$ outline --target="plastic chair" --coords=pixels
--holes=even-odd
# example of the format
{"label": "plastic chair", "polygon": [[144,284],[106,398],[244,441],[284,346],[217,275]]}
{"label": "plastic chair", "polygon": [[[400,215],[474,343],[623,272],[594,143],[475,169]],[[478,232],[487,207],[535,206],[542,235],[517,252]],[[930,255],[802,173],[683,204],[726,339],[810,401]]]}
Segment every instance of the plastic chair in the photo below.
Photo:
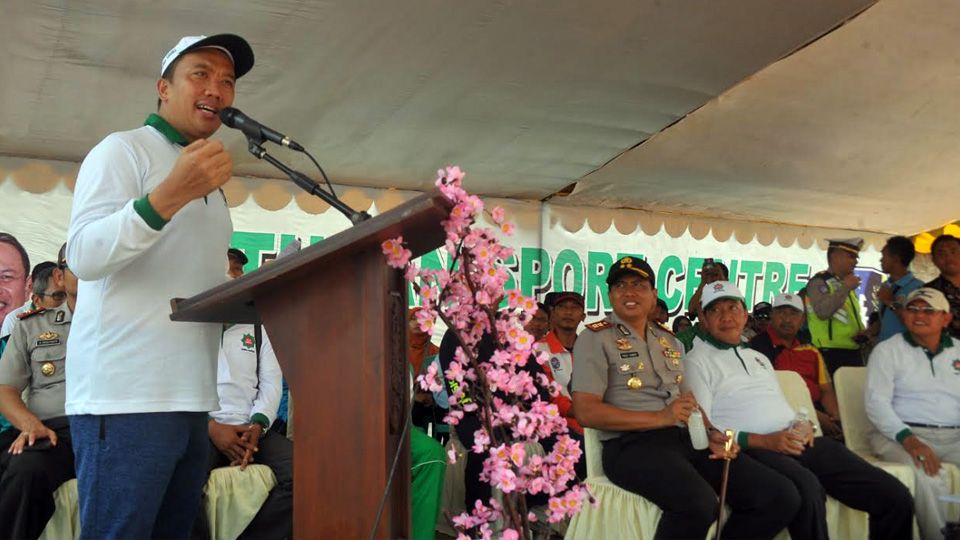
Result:
{"label": "plastic chair", "polygon": [[[877,431],[866,414],[865,399],[865,385],[867,374],[867,367],[842,367],[834,374],[834,385],[837,393],[845,441],[848,448],[873,464],[892,474],[903,482],[913,495],[915,483],[913,467],[904,464],[882,461],[873,453],[869,440]],[[953,494],[960,495],[960,468],[950,463],[942,463],[950,481],[950,489]],[[960,517],[960,506],[948,506],[948,520],[957,521]]]}

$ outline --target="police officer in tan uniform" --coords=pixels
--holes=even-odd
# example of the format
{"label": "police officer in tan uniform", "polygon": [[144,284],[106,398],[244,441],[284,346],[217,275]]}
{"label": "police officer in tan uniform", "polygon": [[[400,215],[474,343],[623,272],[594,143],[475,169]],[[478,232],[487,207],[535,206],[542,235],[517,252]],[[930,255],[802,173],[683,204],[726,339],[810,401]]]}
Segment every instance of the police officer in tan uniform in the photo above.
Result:
{"label": "police officer in tan uniform", "polygon": [[[647,320],[656,303],[654,271],[645,261],[626,256],[612,265],[607,278],[613,314],[604,320],[588,325],[575,344],[572,382],[574,410],[581,425],[601,431],[603,469],[612,482],[653,502],[664,511],[655,538],[703,538],[717,515],[717,493],[721,478],[725,436],[711,428],[709,450],[694,450],[685,423],[697,405],[691,393],[682,391],[684,381],[683,346],[671,333]],[[731,538],[772,538],[790,521],[800,506],[799,494],[787,480],[743,455],[732,460],[727,499],[733,510],[723,529],[723,536]]]}
{"label": "police officer in tan uniform", "polygon": [[[0,411],[16,428],[3,440],[7,442],[0,451],[0,538],[38,538],[54,511],[53,492],[64,482],[74,477],[74,459],[64,407],[65,397],[65,367],[66,345],[76,299],[77,279],[67,267],[64,257],[65,250],[61,248],[59,262],[67,295],[66,303],[55,309],[39,309],[22,313],[0,361]],[[21,397],[25,389],[28,406]]]}

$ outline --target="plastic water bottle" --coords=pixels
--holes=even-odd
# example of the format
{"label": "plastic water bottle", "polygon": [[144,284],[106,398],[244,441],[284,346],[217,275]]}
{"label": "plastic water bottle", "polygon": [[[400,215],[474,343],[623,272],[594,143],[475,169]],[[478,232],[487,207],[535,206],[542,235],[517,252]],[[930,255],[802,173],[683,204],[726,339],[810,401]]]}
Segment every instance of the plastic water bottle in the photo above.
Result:
{"label": "plastic water bottle", "polygon": [[693,448],[698,450],[702,450],[708,447],[709,442],[702,414],[699,410],[694,410],[690,415],[687,421],[687,425]]}
{"label": "plastic water bottle", "polygon": [[805,439],[813,433],[813,425],[810,419],[809,412],[806,407],[799,407],[795,417],[792,421],[789,429],[795,433],[796,433]]}

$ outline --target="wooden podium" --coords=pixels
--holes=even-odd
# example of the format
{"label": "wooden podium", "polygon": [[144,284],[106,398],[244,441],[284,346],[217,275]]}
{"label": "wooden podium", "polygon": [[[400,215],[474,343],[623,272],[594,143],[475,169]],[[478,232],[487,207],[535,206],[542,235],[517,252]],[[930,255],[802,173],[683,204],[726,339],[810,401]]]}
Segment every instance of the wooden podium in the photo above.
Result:
{"label": "wooden podium", "polygon": [[361,539],[369,538],[398,443],[404,447],[375,538],[409,538],[409,490],[410,480],[409,443],[398,440],[409,408],[409,379],[406,355],[407,287],[400,272],[387,266],[381,242],[402,235],[414,258],[443,244],[445,236],[440,223],[446,216],[451,204],[435,190],[251,273],[188,299],[173,300],[173,321],[264,324],[294,399],[294,536],[298,539],[316,538]]}

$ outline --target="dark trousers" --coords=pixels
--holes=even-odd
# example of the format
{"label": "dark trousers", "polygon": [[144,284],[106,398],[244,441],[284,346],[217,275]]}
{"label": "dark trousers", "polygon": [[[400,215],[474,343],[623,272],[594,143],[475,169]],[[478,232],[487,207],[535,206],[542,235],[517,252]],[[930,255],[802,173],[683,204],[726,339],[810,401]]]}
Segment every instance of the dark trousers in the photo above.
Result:
{"label": "dark trousers", "polygon": [[864,367],[863,358],[860,349],[832,349],[824,348],[819,350],[824,358],[824,362],[832,379],[835,371],[841,367]]}
{"label": "dark trousers", "polygon": [[455,427],[458,438],[466,450],[465,460],[466,460],[464,473],[465,493],[464,501],[467,512],[475,508],[475,501],[480,500],[484,505],[488,505],[492,494],[490,485],[480,480],[480,475],[483,468],[483,462],[487,455],[474,453],[471,449],[474,443],[474,434],[481,426],[479,418],[476,414],[467,413]]}
{"label": "dark trousers", "polygon": [[829,538],[826,523],[825,496],[830,495],[845,505],[869,513],[870,539],[904,539],[912,537],[913,501],[908,489],[893,476],[871,465],[851,452],[840,443],[832,439],[820,437],[815,439],[813,448],[807,448],[799,458],[763,449],[750,449],[745,452],[759,462],[778,472],[791,481],[800,493],[802,502],[800,510],[789,526],[791,537],[816,540]]}
{"label": "dark trousers", "polygon": [[[666,428],[639,432],[632,432],[603,443],[602,462],[607,476],[616,485],[638,494],[656,504],[663,512],[655,537],[659,539],[679,539],[704,538],[711,524],[717,519],[719,506],[717,494],[721,483],[723,460],[710,460],[708,452],[693,450],[687,430],[678,428]],[[727,501],[733,511],[723,528],[722,537],[732,539],[750,539],[773,538],[792,521],[801,503],[798,491],[786,478],[742,454],[730,462]]]}
{"label": "dark trousers", "polygon": [[202,488],[206,480],[207,432],[207,414],[196,412],[168,412],[101,415],[70,415],[70,427],[76,461],[81,529],[81,539],[188,538],[200,505]]}
{"label": "dark trousers", "polygon": [[56,432],[58,440],[57,445],[43,450],[31,450],[27,446],[22,454],[12,455],[7,450],[12,438],[20,433],[15,430],[4,438],[5,445],[0,450],[0,538],[35,539],[39,537],[55,510],[53,493],[64,482],[74,478],[74,458],[68,425],[58,428],[48,426]]}
{"label": "dark trousers", "polygon": [[[268,431],[258,443],[258,450],[254,455],[254,463],[266,465],[273,471],[277,482],[258,512],[239,538],[262,539],[281,539],[293,537],[292,513],[293,505],[293,446],[292,441],[272,431]],[[230,459],[210,443],[209,448],[209,470],[229,465]],[[201,520],[205,520],[205,515],[201,514]]]}

